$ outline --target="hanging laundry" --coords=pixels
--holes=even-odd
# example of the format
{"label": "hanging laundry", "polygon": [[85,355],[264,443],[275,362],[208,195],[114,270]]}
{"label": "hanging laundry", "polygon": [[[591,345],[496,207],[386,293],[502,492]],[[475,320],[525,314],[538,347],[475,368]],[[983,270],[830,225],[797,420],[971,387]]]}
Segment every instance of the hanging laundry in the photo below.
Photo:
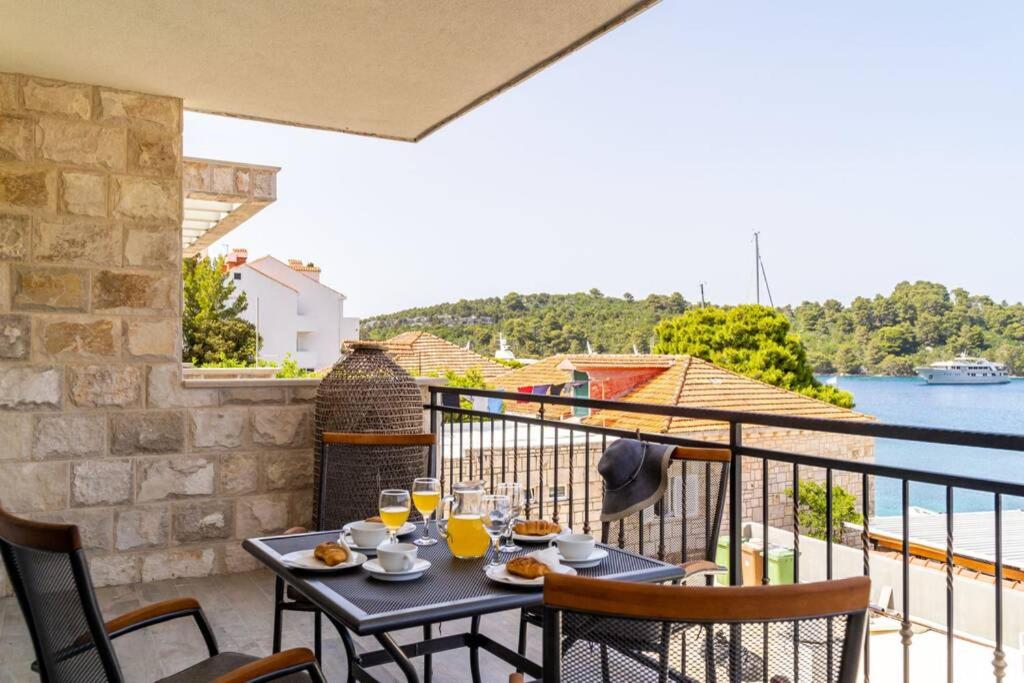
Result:
{"label": "hanging laundry", "polygon": [[446,392],[441,394],[441,402],[442,406],[450,408],[460,408],[460,395]]}
{"label": "hanging laundry", "polygon": [[534,393],[534,387],[532,386],[522,386],[517,388],[517,392],[522,393]]}
{"label": "hanging laundry", "polygon": [[551,387],[551,385],[547,384],[540,385],[535,385],[532,389],[532,393],[536,395],[544,395],[548,394]]}
{"label": "hanging laundry", "polygon": [[504,400],[497,398],[487,398],[487,411],[491,413],[504,413]]}
{"label": "hanging laundry", "polygon": [[566,384],[566,383],[557,384],[551,385],[550,395],[555,396],[560,396],[562,393]]}
{"label": "hanging laundry", "polygon": [[474,396],[472,399],[472,408],[474,411],[487,412],[488,410],[488,397]]}

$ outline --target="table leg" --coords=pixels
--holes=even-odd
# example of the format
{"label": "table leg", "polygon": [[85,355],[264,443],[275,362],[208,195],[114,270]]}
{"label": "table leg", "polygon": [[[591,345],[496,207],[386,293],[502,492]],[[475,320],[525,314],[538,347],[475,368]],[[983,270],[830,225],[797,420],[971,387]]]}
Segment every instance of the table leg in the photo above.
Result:
{"label": "table leg", "polygon": [[[432,679],[432,655],[429,654],[424,655],[423,678],[423,683],[431,683]],[[423,631],[424,641],[429,641],[432,637],[432,624],[425,624],[423,627]]]}
{"label": "table leg", "polygon": [[345,626],[329,616],[328,617],[337,631],[342,642],[346,653],[346,683],[355,683],[355,677],[354,672],[356,653],[354,643],[348,630]]}
{"label": "table leg", "polygon": [[474,639],[470,647],[470,660],[471,678],[474,683],[480,683],[481,679],[480,673],[479,654],[479,647],[476,643],[475,638],[479,633],[481,618],[480,616],[474,616],[471,620],[471,627],[470,631],[471,635]]}
{"label": "table leg", "polygon": [[383,647],[402,671],[405,676],[408,683],[419,683],[420,680],[411,661],[388,634],[382,633],[374,636]]}

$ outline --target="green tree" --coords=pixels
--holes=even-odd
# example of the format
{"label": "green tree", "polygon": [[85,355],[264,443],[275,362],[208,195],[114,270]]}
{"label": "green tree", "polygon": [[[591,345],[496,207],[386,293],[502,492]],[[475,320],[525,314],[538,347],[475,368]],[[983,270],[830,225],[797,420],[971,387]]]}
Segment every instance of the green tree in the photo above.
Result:
{"label": "green tree", "polygon": [[[825,485],[814,481],[804,481],[799,484],[798,506],[798,519],[802,533],[821,540],[825,540],[828,527],[826,509],[827,498]],[[857,512],[857,502],[855,496],[840,486],[834,485],[832,489],[832,541],[841,542],[843,527],[845,523],[863,524],[863,516]],[[792,500],[794,492],[789,486],[784,493]]]}
{"label": "green tree", "polygon": [[210,364],[227,364],[252,365],[255,361],[257,338],[255,327],[239,315],[248,308],[245,293],[234,296],[235,288],[224,266],[224,257],[215,259],[196,257],[183,259],[182,270],[184,299],[183,314],[183,361],[200,366]]}
{"label": "green tree", "polygon": [[852,394],[820,383],[815,378],[803,344],[798,336],[790,331],[790,324],[785,315],[771,308],[757,305],[743,305],[728,309],[713,307],[692,309],[680,316],[662,321],[655,326],[656,341],[654,353],[686,354],[703,358],[737,373],[845,407],[853,407]]}

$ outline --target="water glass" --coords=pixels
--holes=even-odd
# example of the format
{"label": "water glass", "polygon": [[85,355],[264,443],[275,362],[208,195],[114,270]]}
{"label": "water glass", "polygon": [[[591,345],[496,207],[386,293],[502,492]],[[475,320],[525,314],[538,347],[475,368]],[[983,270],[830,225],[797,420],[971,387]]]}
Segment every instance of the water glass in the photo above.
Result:
{"label": "water glass", "polygon": [[502,495],[484,495],[482,501],[481,517],[484,528],[492,542],[491,559],[484,568],[486,570],[501,565],[497,560],[498,548],[501,537],[505,534],[511,519],[511,510],[508,496]]}
{"label": "water glass", "polygon": [[512,538],[512,528],[522,513],[523,509],[523,489],[521,484],[517,482],[502,482],[497,485],[496,494],[507,496],[509,499],[511,517],[508,531],[506,535],[506,540],[499,550],[504,553],[511,553],[520,551],[522,548],[516,544]]}

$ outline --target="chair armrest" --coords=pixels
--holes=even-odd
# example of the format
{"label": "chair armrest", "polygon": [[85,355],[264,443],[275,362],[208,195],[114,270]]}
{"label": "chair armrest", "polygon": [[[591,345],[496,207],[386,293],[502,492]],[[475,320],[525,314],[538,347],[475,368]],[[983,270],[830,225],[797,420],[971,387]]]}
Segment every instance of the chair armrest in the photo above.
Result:
{"label": "chair armrest", "polygon": [[683,579],[704,575],[716,575],[728,573],[728,569],[713,562],[705,560],[692,560],[679,565],[685,573]]}
{"label": "chair armrest", "polygon": [[148,605],[124,614],[106,622],[105,627],[110,639],[157,624],[183,617],[190,617],[194,618],[207,646],[210,656],[216,655],[219,650],[214,636],[200,604],[193,598],[177,598]]}
{"label": "chair armrest", "polygon": [[295,648],[274,654],[244,665],[215,679],[213,683],[260,683],[273,680],[288,675],[304,671],[308,673],[314,682],[321,683],[325,680],[317,664],[314,654],[308,648]]}

